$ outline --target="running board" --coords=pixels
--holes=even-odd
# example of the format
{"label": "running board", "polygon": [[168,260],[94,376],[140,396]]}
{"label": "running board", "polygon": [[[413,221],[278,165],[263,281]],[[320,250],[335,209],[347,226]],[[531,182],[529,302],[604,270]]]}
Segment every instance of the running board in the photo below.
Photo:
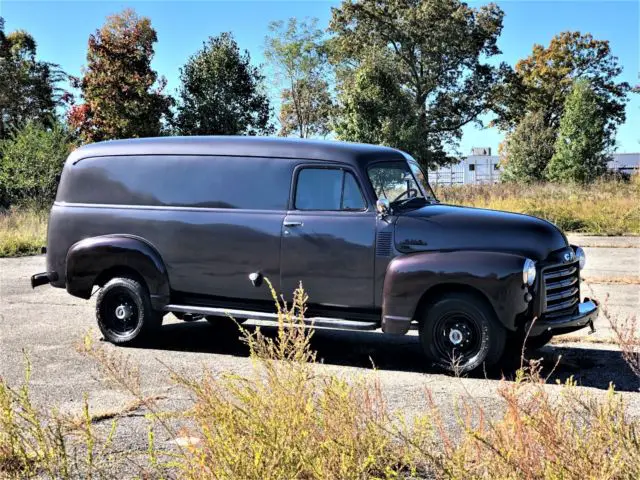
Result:
{"label": "running board", "polygon": [[[238,319],[245,319],[265,321],[277,323],[278,315],[273,313],[213,307],[193,306],[171,304],[164,307],[164,311],[196,314],[201,315],[224,316],[229,316]],[[375,322],[371,322],[337,319],[325,317],[304,318],[305,324],[316,327],[341,329],[360,330],[376,330],[380,326]]]}

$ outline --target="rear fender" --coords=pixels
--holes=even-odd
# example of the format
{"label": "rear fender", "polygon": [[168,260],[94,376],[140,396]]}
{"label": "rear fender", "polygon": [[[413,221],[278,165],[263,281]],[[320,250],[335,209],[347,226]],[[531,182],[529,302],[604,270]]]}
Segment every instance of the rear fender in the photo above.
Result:
{"label": "rear fender", "polygon": [[449,287],[453,290],[462,288],[473,291],[485,297],[493,309],[498,319],[510,331],[516,330],[515,320],[517,315],[526,311],[529,305],[525,299],[526,289],[522,281],[522,269],[525,258],[519,255],[495,252],[471,251],[452,251],[450,252],[424,252],[398,256],[391,261],[386,272],[383,291],[383,306],[382,327],[384,332],[403,334],[407,332],[411,321],[417,318],[419,305],[425,301],[429,302],[429,291],[441,293]]}
{"label": "rear fender", "polygon": [[107,235],[88,238],[75,243],[69,250],[66,257],[66,283],[67,291],[72,295],[87,299],[91,296],[93,286],[98,282],[106,279],[104,275],[110,272],[125,271],[134,272],[144,280],[151,296],[152,303],[155,309],[160,309],[169,303],[170,290],[167,270],[160,255],[154,247],[144,240],[138,237],[127,235]]}

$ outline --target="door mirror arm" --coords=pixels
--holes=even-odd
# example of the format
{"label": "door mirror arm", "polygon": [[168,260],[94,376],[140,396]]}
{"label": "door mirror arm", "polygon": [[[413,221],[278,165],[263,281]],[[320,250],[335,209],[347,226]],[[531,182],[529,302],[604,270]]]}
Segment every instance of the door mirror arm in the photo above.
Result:
{"label": "door mirror arm", "polygon": [[380,218],[384,218],[392,214],[392,211],[389,200],[385,198],[381,199],[378,199],[376,203],[376,209],[377,213]]}

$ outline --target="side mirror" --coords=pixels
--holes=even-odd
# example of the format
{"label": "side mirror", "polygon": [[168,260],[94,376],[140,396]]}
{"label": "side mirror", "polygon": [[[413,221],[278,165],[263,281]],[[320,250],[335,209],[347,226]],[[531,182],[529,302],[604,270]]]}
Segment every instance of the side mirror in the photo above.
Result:
{"label": "side mirror", "polygon": [[385,198],[381,199],[378,199],[376,203],[376,209],[378,213],[381,217],[385,217],[391,213],[391,209],[389,200]]}

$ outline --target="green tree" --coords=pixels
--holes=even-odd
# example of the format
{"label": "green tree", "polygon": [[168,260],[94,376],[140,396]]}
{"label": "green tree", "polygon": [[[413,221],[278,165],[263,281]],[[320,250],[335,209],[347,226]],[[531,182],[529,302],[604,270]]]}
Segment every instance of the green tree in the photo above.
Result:
{"label": "green tree", "polygon": [[[332,60],[337,67],[340,111],[336,129],[340,138],[357,141],[375,138],[381,143],[408,150],[427,167],[451,161],[445,150],[456,148],[465,125],[476,121],[488,108],[487,97],[499,77],[499,70],[483,61],[499,53],[497,40],[502,28],[503,11],[493,3],[476,9],[458,0],[364,0],[357,2],[346,0],[339,7],[333,9],[330,28],[335,34],[330,43]],[[390,104],[382,117],[372,106]],[[375,98],[376,89],[393,96]],[[365,105],[360,104],[360,99],[366,99]]]}
{"label": "green tree", "polygon": [[566,101],[563,115],[560,121],[559,131],[555,146],[555,152],[547,167],[547,176],[552,181],[587,183],[592,182],[606,172],[610,149],[614,142],[607,129],[607,115],[603,112],[602,103],[588,80],[577,80]]}
{"label": "green tree", "polygon": [[495,90],[493,99],[497,116],[495,124],[504,130],[513,130],[528,112],[543,112],[545,124],[557,132],[564,109],[566,100],[572,89],[575,80],[584,79],[589,81],[606,122],[606,129],[611,134],[615,132],[617,126],[625,121],[625,104],[630,87],[628,83],[615,81],[622,70],[616,57],[612,55],[608,41],[596,40],[591,35],[578,32],[564,32],[555,36],[547,48],[536,43],[530,56],[518,62],[513,70],[508,73],[505,81]]}
{"label": "green tree", "polygon": [[270,122],[270,103],[264,91],[264,78],[259,68],[251,65],[251,59],[248,50],[241,53],[232,33],[222,33],[219,37],[210,37],[201,50],[189,58],[186,64],[181,70],[181,83],[175,125],[178,132],[184,135],[256,135],[273,133],[273,127]]}
{"label": "green tree", "polygon": [[52,126],[55,121],[55,108],[60,102],[62,96],[57,84],[66,77],[57,64],[36,60],[37,46],[35,40],[29,33],[20,30],[8,34],[4,33],[4,19],[0,16],[0,139],[4,139],[15,129],[20,129],[27,121],[35,121],[46,126]]}
{"label": "green tree", "polygon": [[503,171],[501,177],[503,181],[525,183],[541,181],[545,179],[545,171],[548,163],[554,152],[554,145],[556,137],[555,130],[545,125],[544,114],[539,111],[528,113],[513,131],[506,136],[500,152],[500,161]]}
{"label": "green tree", "polygon": [[290,18],[286,25],[283,21],[273,22],[269,25],[271,35],[266,38],[265,56],[272,63],[277,73],[276,77],[283,88],[281,95],[282,102],[279,117],[281,125],[280,135],[287,136],[295,133],[302,138],[319,135],[324,137],[329,133],[333,104],[329,90],[327,57],[324,52],[323,43],[324,34],[317,26],[317,19],[299,22],[296,18]]}
{"label": "green tree", "polygon": [[410,94],[403,89],[398,79],[398,73],[390,62],[381,55],[374,55],[361,61],[359,67],[352,76],[346,79],[341,86],[341,113],[335,127],[338,138],[345,140],[376,144],[384,144],[398,147],[411,152],[417,151],[421,146],[423,139],[416,135],[416,124],[407,112],[411,112],[413,100]]}
{"label": "green tree", "polygon": [[54,200],[58,183],[58,178],[65,160],[72,148],[68,132],[62,124],[56,123],[50,128],[45,127],[38,123],[31,121],[25,124],[23,128],[13,131],[10,137],[0,142],[0,205],[6,207],[10,205],[27,203],[31,205],[48,206]]}
{"label": "green tree", "polygon": [[148,18],[139,16],[130,8],[120,13],[108,17],[105,25],[90,36],[88,44],[87,65],[81,79],[77,79],[76,84],[81,89],[83,104],[74,106],[70,111],[68,118],[70,125],[76,129],[85,142],[122,138],[159,136],[163,131],[163,122],[170,113],[171,99],[162,93],[166,82],[164,78],[159,79],[157,74],[151,67],[157,35]]}

